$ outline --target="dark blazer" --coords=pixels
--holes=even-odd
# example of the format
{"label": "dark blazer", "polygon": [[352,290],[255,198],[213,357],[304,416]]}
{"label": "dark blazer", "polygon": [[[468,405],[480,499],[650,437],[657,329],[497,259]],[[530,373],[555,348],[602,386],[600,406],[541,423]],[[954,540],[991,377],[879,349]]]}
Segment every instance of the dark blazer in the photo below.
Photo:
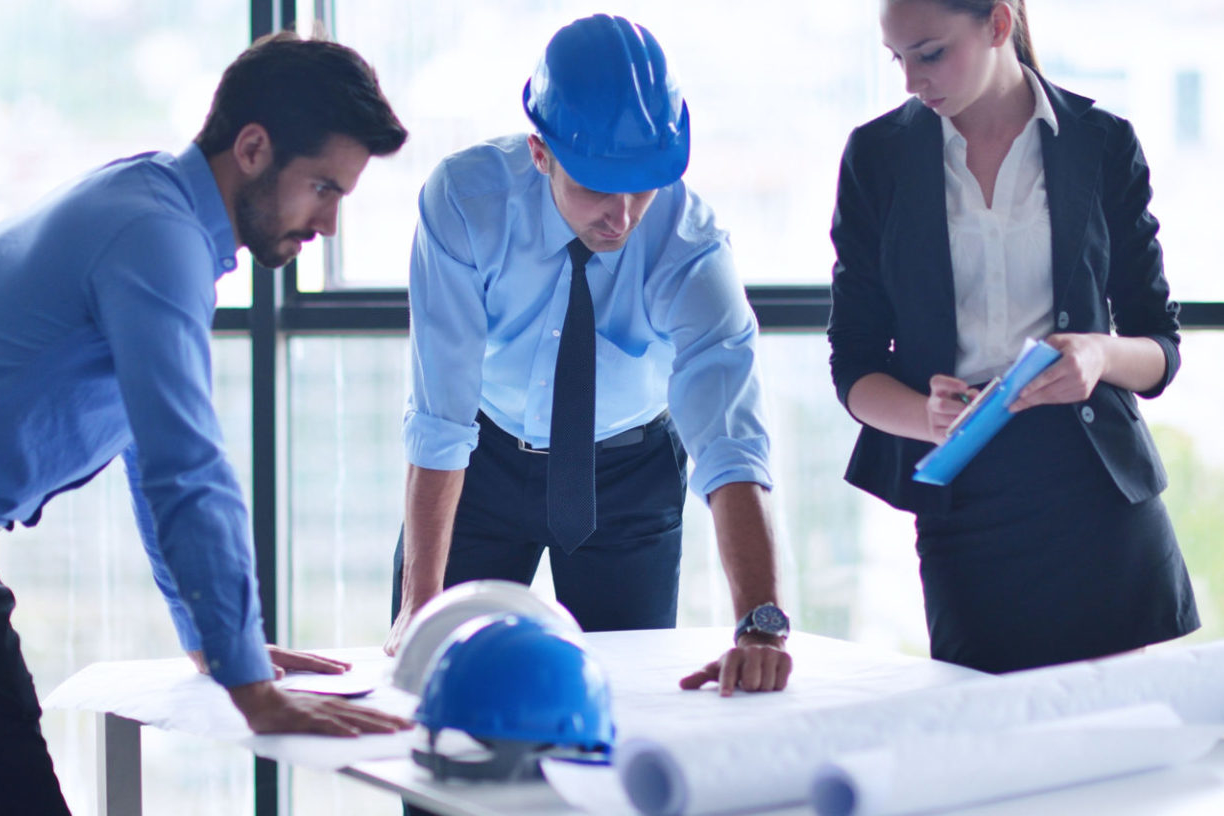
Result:
{"label": "dark blazer", "polygon": [[[867,373],[884,372],[925,395],[932,375],[955,371],[956,315],[945,197],[943,139],[939,117],[913,98],[904,105],[853,131],[843,154],[831,235],[837,254],[832,286],[833,304],[828,332],[833,380],[843,405],[854,383]],[[1054,331],[1109,333],[1149,337],[1159,343],[1167,358],[1164,378],[1144,396],[1160,394],[1179,368],[1178,304],[1169,300],[1155,218],[1146,211],[1151,195],[1147,164],[1130,123],[1094,107],[1092,102],[1042,81],[1060,127],[1057,137],[1044,121],[1039,124],[1051,224]],[[1133,392],[1100,382],[1086,402],[1068,405],[1119,489],[1133,503],[1158,494],[1168,482],[1151,436],[1138,413]],[[863,426],[846,473],[846,480],[899,508],[921,512],[946,509],[950,490],[913,482],[914,464],[933,446]]]}

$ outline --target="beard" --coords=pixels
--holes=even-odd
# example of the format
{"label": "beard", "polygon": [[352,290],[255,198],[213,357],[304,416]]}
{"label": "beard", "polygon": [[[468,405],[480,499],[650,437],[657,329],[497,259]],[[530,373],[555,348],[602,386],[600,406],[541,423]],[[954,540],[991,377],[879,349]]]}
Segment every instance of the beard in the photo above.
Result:
{"label": "beard", "polygon": [[294,248],[286,250],[279,248],[287,240],[308,241],[314,237],[314,232],[282,232],[279,203],[277,192],[279,169],[271,166],[238,190],[235,200],[235,220],[238,232],[238,240],[247,247],[257,262],[265,268],[274,269],[285,265],[296,256],[298,250]]}

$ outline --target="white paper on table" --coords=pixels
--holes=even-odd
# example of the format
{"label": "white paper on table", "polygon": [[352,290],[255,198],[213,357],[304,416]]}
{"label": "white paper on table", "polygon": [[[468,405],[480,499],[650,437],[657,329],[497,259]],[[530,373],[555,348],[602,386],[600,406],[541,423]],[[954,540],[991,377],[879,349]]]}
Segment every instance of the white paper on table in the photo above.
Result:
{"label": "white paper on table", "polygon": [[[366,734],[353,738],[306,735],[254,735],[221,686],[196,670],[187,658],[155,660],[93,663],[64,682],[43,701],[43,707],[107,712],[158,728],[180,731],[243,745],[260,756],[322,770],[334,770],[362,761],[407,756],[412,731],[389,734]],[[319,651],[354,665],[343,677],[356,684],[377,686],[374,691],[357,704],[404,717],[411,717],[418,698],[386,685],[392,659],[376,648]]]}
{"label": "white paper on table", "polygon": [[990,732],[1151,702],[1166,703],[1188,724],[1224,724],[1224,641],[1197,647],[1125,656],[971,680],[949,686],[923,689],[866,701],[793,712],[783,717],[761,717],[751,722],[729,722],[717,719],[679,732],[661,727],[636,732],[618,746],[614,762],[630,799],[641,813],[656,816],[747,811],[809,802],[811,780],[817,767],[835,755],[881,747],[900,739],[945,732]]}
{"label": "white paper on table", "polygon": [[559,759],[543,759],[541,765],[545,778],[556,793],[564,799],[569,805],[597,816],[632,816],[637,812],[628,798],[612,765],[581,762]]}
{"label": "white paper on table", "polygon": [[232,704],[226,691],[209,677],[198,672],[189,659],[185,658],[95,663],[76,673],[58,687],[42,701],[43,708],[52,709],[72,709],[111,713],[155,727],[223,739],[238,739],[251,733],[243,717]]}
{"label": "white paper on table", "polygon": [[688,629],[680,630],[648,630],[652,646],[648,660],[643,654],[642,641],[645,631],[588,633],[589,647],[609,675],[618,738],[682,734],[694,731],[708,735],[712,729],[726,727],[754,728],[765,718],[783,719],[820,709],[877,699],[887,694],[977,680],[987,676],[971,669],[834,639],[804,635],[787,643],[795,665],[807,671],[806,678],[796,674],[783,694],[759,694],[736,690],[731,699],[721,697],[714,683],[698,691],[680,691],[678,681],[723,653],[732,644],[730,629]]}
{"label": "white paper on table", "polygon": [[1224,731],[1220,726],[1186,726],[1166,704],[1147,704],[994,732],[967,732],[921,735],[902,738],[886,747],[837,756],[816,771],[811,790],[811,804],[818,816],[894,816],[948,809],[1123,775],[1191,761],[1208,753]]}
{"label": "white paper on table", "polygon": [[237,742],[259,756],[297,766],[326,771],[332,771],[365,761],[403,757],[407,757],[412,738],[411,731],[402,731],[390,734],[366,734],[350,738],[300,734],[278,735],[252,735]]}

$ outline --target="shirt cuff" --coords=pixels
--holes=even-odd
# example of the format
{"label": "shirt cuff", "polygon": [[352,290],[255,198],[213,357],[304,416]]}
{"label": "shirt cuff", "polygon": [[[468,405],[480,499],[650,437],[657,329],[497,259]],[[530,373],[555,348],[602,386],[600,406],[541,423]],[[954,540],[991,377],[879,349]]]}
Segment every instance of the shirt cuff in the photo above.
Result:
{"label": "shirt cuff", "polygon": [[274,675],[262,630],[262,621],[258,621],[243,633],[204,643],[203,650],[210,674],[222,686],[229,688],[273,679]]}
{"label": "shirt cuff", "polygon": [[463,470],[468,466],[471,452],[477,447],[479,427],[475,422],[465,425],[440,418],[411,409],[405,416],[403,428],[403,439],[407,461],[415,466],[438,470]]}
{"label": "shirt cuff", "polygon": [[733,482],[750,482],[758,484],[768,490],[773,488],[768,459],[768,440],[764,436],[745,439],[722,438],[714,441],[703,451],[694,468],[690,483],[693,492],[708,504],[708,495],[718,488]]}

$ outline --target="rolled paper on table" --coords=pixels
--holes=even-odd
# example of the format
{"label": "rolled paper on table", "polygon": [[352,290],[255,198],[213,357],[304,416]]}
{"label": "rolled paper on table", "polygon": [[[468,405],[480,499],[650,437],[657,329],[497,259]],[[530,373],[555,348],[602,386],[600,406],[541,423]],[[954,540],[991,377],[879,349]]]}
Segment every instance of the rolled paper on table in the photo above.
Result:
{"label": "rolled paper on table", "polygon": [[817,771],[812,784],[811,803],[818,816],[889,816],[949,809],[1089,782],[1190,761],[1207,754],[1222,733],[1219,726],[1186,726],[1166,704],[1149,704],[993,732],[960,732],[904,738],[889,746],[834,757]]}
{"label": "rolled paper on table", "polygon": [[635,733],[619,745],[613,761],[628,797],[640,813],[650,816],[721,813],[810,803],[815,770],[837,756],[887,747],[903,739],[917,739],[938,734],[986,734],[1147,703],[1164,703],[1188,725],[1224,724],[1224,641],[1191,648],[1162,650],[1021,672],[897,694],[875,700],[824,707],[782,717],[749,717],[730,723],[722,721],[672,734]]}

